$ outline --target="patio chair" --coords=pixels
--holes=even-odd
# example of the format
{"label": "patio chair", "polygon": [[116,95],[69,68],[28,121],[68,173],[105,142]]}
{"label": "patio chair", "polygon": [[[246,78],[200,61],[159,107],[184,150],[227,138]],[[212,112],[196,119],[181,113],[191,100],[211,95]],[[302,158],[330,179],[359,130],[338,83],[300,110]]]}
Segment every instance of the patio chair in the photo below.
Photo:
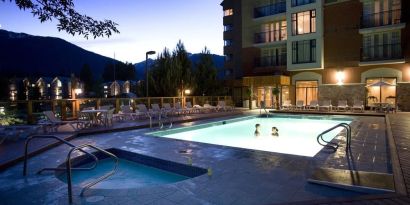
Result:
{"label": "patio chair", "polygon": [[309,105],[305,107],[307,108],[306,109],[310,110],[314,109],[312,110],[319,110],[319,105],[317,100],[311,100]]}
{"label": "patio chair", "polygon": [[361,112],[364,112],[364,108],[363,101],[355,100],[352,107],[352,112],[357,110]]}
{"label": "patio chair", "polygon": [[[43,114],[45,115],[49,122],[52,129],[52,130],[57,132],[59,127],[62,126],[69,124],[75,131],[81,130],[79,129],[84,128],[87,121],[81,120],[67,121],[63,121],[55,116],[54,112],[52,111],[44,111]],[[75,123],[75,127],[74,125]]]}
{"label": "patio chair", "polygon": [[302,100],[297,100],[296,102],[295,109],[297,110],[298,109],[302,110],[305,109],[304,101]]}
{"label": "patio chair", "polygon": [[181,103],[179,102],[177,102],[175,103],[173,108],[175,113],[178,115],[182,114],[186,114],[186,109],[181,107]]}
{"label": "patio chair", "polygon": [[190,101],[189,101],[185,103],[185,109],[184,107],[185,111],[185,112],[190,113],[195,113],[197,110],[194,108],[193,107]]}
{"label": "patio chair", "polygon": [[332,107],[331,100],[323,100],[322,103],[323,104],[319,106],[319,110],[322,108],[326,109],[328,111],[332,111]]}
{"label": "patio chair", "polygon": [[106,112],[100,114],[102,115],[99,115],[99,119],[101,123],[102,124],[107,127],[107,126],[111,126],[113,125],[113,121],[114,117],[115,108],[113,108],[109,110]]}
{"label": "patio chair", "polygon": [[122,105],[120,108],[120,110],[119,115],[118,113],[120,119],[124,120],[125,119],[135,120],[136,118],[140,116],[140,114],[133,111],[132,107],[128,105]]}
{"label": "patio chair", "polygon": [[216,107],[217,111],[222,111],[220,110],[227,111],[232,111],[233,107],[232,109],[232,106],[227,106],[225,102],[226,101],[218,101],[218,105]]}
{"label": "patio chair", "polygon": [[151,114],[150,110],[148,110],[145,104],[137,104],[138,114],[146,117],[149,118],[152,116],[152,112]]}
{"label": "patio chair", "polygon": [[176,113],[175,112],[174,108],[171,107],[170,103],[163,103],[162,110],[164,112],[168,115],[168,114],[172,115]]}
{"label": "patio chair", "polygon": [[159,105],[155,103],[153,104],[151,104],[151,108],[150,111],[152,115],[159,115],[163,112],[162,111]]}
{"label": "patio chair", "polygon": [[209,111],[215,111],[213,112],[217,111],[217,110],[216,106],[213,106],[207,103],[206,102],[203,106],[203,109]]}
{"label": "patio chair", "polygon": [[337,111],[343,111],[341,110],[345,111],[348,111],[349,109],[349,107],[347,103],[347,100],[339,100],[338,103],[337,107]]}
{"label": "patio chair", "polygon": [[282,105],[281,108],[283,110],[291,110],[293,107],[292,103],[291,105],[291,100],[285,100]]}

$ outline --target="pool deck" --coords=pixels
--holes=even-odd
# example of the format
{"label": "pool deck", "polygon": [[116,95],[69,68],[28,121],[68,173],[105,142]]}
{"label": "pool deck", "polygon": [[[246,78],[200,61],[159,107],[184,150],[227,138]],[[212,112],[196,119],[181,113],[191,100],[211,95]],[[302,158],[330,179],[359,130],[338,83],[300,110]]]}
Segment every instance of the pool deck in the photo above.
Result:
{"label": "pool deck", "polygon": [[[352,149],[351,156],[346,156],[342,146],[337,152],[332,154],[322,151],[313,158],[228,147],[147,136],[143,123],[130,126],[122,125],[113,133],[103,133],[91,135],[77,135],[70,141],[75,144],[91,143],[104,148],[115,147],[186,164],[192,158],[193,165],[205,168],[211,168],[213,174],[209,176],[201,176],[190,180],[164,186],[125,190],[102,190],[97,188],[87,191],[85,197],[79,197],[79,188],[74,189],[74,204],[410,204],[408,196],[410,188],[410,113],[388,114],[386,120],[382,117],[360,116],[352,123],[353,133]],[[0,194],[1,204],[68,204],[66,185],[57,179],[52,174],[36,175],[34,172],[44,167],[53,167],[63,162],[68,148],[64,146],[58,146],[31,158],[29,162],[29,177],[22,177],[22,164],[18,163],[0,172]],[[307,180],[315,169],[319,167],[346,169],[353,164],[355,170],[379,172],[384,173],[394,173],[397,193],[370,195],[364,195],[349,191],[308,183]],[[177,126],[187,126],[198,123],[197,119],[191,117],[180,120]],[[206,121],[216,117],[222,120],[231,116],[201,116],[201,121]],[[335,140],[344,145],[344,137],[336,137]],[[385,146],[388,140],[393,140],[395,146]],[[141,128],[137,130],[119,132],[128,128]],[[189,154],[181,154],[179,150],[191,150]],[[106,132],[109,130],[94,130],[93,132]]]}

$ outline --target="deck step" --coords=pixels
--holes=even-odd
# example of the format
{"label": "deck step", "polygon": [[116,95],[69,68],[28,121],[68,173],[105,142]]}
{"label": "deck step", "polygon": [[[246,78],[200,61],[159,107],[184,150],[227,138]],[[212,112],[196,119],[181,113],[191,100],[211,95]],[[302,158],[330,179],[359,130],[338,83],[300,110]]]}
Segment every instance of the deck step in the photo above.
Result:
{"label": "deck step", "polygon": [[333,187],[354,191],[374,194],[379,193],[394,192],[394,182],[392,174],[360,171],[338,169],[326,168],[318,168],[312,175],[308,180],[309,182],[328,186]]}

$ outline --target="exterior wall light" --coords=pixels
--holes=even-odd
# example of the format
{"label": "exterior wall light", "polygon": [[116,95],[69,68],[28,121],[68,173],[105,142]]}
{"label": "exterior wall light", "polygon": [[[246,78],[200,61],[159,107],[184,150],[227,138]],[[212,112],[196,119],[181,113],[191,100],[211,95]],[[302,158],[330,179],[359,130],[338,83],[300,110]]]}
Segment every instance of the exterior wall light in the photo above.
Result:
{"label": "exterior wall light", "polygon": [[191,90],[189,89],[187,89],[183,92],[185,92],[185,95],[190,95],[191,94]]}
{"label": "exterior wall light", "polygon": [[345,75],[343,71],[337,71],[336,76],[337,81],[337,85],[343,85],[344,83]]}

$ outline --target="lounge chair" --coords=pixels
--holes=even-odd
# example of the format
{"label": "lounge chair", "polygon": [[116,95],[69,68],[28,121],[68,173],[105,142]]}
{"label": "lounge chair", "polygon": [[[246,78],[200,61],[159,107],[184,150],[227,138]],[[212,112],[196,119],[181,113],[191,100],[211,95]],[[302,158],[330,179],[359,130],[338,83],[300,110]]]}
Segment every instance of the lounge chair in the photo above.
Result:
{"label": "lounge chair", "polygon": [[306,109],[310,110],[314,109],[312,110],[319,110],[319,105],[317,100],[311,100],[309,105],[305,107],[307,108]]}
{"label": "lounge chair", "polygon": [[194,109],[191,103],[192,102],[187,101],[189,102],[186,102],[185,106],[184,110],[185,108],[185,112],[190,113],[194,113],[199,110]]}
{"label": "lounge chair", "polygon": [[170,103],[163,103],[162,109],[163,113],[164,111],[167,115],[170,114],[172,115],[176,113],[174,109],[174,108],[171,107]]}
{"label": "lounge chair", "polygon": [[153,104],[151,104],[151,110],[150,108],[151,116],[153,116],[158,115],[158,117],[161,113],[162,115],[162,111],[159,105],[155,103]]}
{"label": "lounge chair", "polygon": [[127,105],[123,105],[119,108],[121,109],[118,115],[120,116],[120,119],[127,119],[134,120],[138,118],[141,114],[139,113],[134,112],[131,106]]}
{"label": "lounge chair", "polygon": [[175,103],[173,108],[175,113],[178,115],[182,114],[186,114],[187,110],[187,109],[181,107],[181,103],[179,102],[177,102]]}
{"label": "lounge chair", "polygon": [[227,106],[225,102],[226,101],[218,101],[218,105],[216,107],[217,111],[222,111],[220,110],[225,111],[231,111],[233,110],[232,106]]}
{"label": "lounge chair", "polygon": [[298,109],[302,110],[305,109],[304,101],[302,100],[297,100],[296,102],[295,109],[297,110]]}
{"label": "lounge chair", "polygon": [[291,110],[293,107],[293,105],[292,105],[290,100],[285,100],[281,107],[282,110]]}
{"label": "lounge chair", "polygon": [[[45,115],[49,122],[52,129],[52,130],[57,132],[59,127],[62,126],[69,124],[75,131],[81,130],[79,129],[84,128],[87,121],[82,120],[68,121],[63,121],[55,116],[54,112],[52,111],[44,111],[43,114]],[[75,127],[74,125],[75,123]]]}
{"label": "lounge chair", "polygon": [[341,110],[345,111],[348,111],[349,109],[349,107],[347,103],[347,100],[339,100],[338,102],[337,111],[343,111]]}
{"label": "lounge chair", "polygon": [[323,100],[322,103],[323,104],[319,106],[319,109],[323,108],[327,110],[328,111],[332,111],[332,107],[331,100]]}
{"label": "lounge chair", "polygon": [[203,106],[203,110],[204,109],[208,111],[217,111],[217,110],[216,106],[213,106],[207,103],[206,102]]}
{"label": "lounge chair", "polygon": [[101,123],[102,124],[107,127],[107,126],[111,126],[113,125],[113,121],[114,117],[115,108],[113,108],[111,109],[106,112],[101,113],[101,115],[99,115],[99,120]]}
{"label": "lounge chair", "polygon": [[364,112],[364,108],[363,101],[355,100],[352,107],[352,112],[356,110],[361,111],[359,112]]}
{"label": "lounge chair", "polygon": [[137,104],[137,106],[138,112],[136,112],[140,115],[142,115],[148,118],[151,118],[152,114],[150,111],[151,110],[148,110],[145,104]]}

